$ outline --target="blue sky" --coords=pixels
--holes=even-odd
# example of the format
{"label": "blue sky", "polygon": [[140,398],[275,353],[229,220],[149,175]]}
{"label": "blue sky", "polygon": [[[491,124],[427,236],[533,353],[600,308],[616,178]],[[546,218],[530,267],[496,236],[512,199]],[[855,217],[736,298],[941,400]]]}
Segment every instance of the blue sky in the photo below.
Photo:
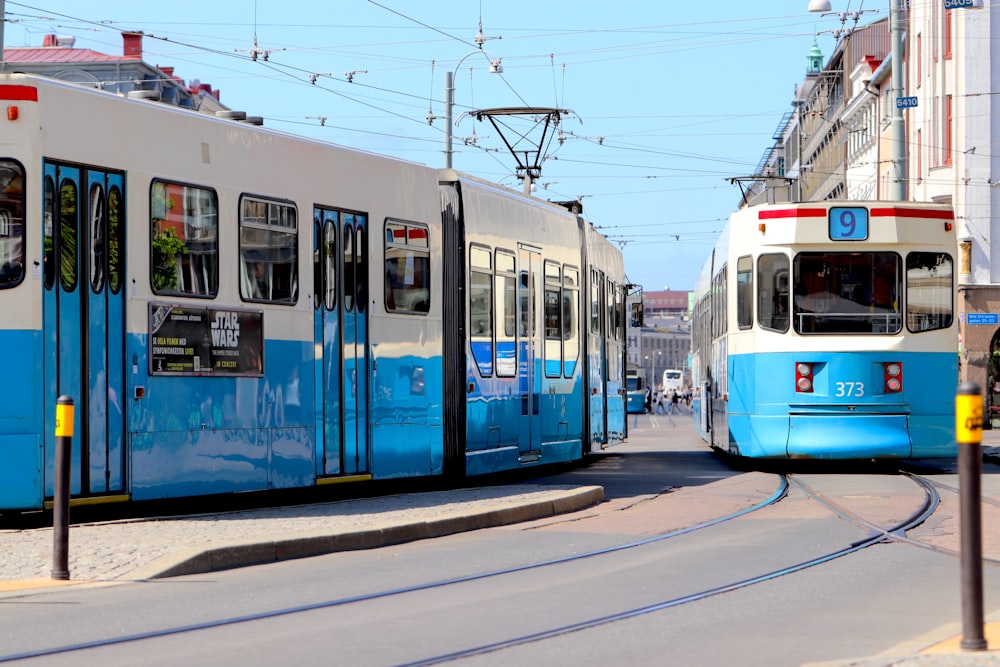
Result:
{"label": "blue sky", "polygon": [[[77,47],[121,54],[123,30],[144,31],[144,59],[151,64],[175,67],[175,76],[213,85],[229,107],[264,117],[267,126],[439,167],[444,165],[445,72],[455,71],[454,168],[519,189],[513,158],[495,128],[464,113],[474,109],[534,106],[568,110],[545,149],[536,196],[557,200],[582,199],[585,216],[624,249],[628,278],[648,290],[694,288],[697,272],[740,194],[727,179],[753,173],[806,70],[806,53],[816,38],[826,58],[835,44],[827,31],[840,27],[839,17],[807,13],[808,0],[682,2],[541,0],[340,0],[330,1],[218,0],[157,2],[52,0],[26,4],[6,1],[5,46],[40,46],[45,33],[75,36]],[[511,130],[529,134],[519,147],[528,148],[539,130],[530,121],[511,120]],[[879,12],[864,16],[867,22],[886,15],[888,3],[868,4]],[[490,74],[486,55],[501,60],[503,74]],[[840,0],[834,10],[858,10],[864,5]],[[486,41],[480,54],[475,40],[481,20]],[[262,57],[250,59],[255,40]],[[475,133],[475,146],[464,143]]]}

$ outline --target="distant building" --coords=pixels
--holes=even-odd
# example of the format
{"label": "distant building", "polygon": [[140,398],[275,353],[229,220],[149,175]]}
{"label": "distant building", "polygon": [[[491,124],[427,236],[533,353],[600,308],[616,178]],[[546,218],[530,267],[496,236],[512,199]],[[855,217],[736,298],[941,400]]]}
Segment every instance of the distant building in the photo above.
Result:
{"label": "distant building", "polygon": [[690,291],[686,291],[666,290],[667,291],[643,291],[643,298],[644,309],[647,316],[662,313],[686,313],[689,309],[689,297]]}
{"label": "distant building", "polygon": [[145,97],[211,114],[217,111],[228,111],[228,107],[221,105],[219,91],[195,79],[189,84],[174,75],[174,67],[150,65],[143,60],[143,34],[139,32],[122,32],[123,49],[121,54],[111,55],[89,49],[75,48],[75,37],[46,34],[40,47],[3,48],[3,61],[0,65],[2,71],[34,74],[119,93]]}
{"label": "distant building", "polygon": [[626,334],[628,363],[644,369],[651,385],[655,387],[660,384],[663,371],[667,369],[679,369],[684,371],[685,384],[689,383],[689,363],[691,343],[691,326],[688,303],[690,291],[667,291],[638,293],[629,297],[629,302],[638,301],[641,296],[644,307],[644,320],[642,328],[636,327],[630,319]]}

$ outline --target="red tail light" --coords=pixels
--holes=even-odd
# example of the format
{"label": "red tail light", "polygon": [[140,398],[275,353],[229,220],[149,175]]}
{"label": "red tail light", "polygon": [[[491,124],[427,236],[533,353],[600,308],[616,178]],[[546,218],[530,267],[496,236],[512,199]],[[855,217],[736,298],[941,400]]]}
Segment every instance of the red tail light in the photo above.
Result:
{"label": "red tail light", "polygon": [[813,389],[813,369],[812,365],[808,363],[798,362],[795,366],[796,382],[795,380],[796,392],[801,393],[812,393]]}
{"label": "red tail light", "polygon": [[898,362],[887,362],[883,364],[884,370],[884,389],[885,393],[898,393],[902,391],[903,385],[902,364]]}

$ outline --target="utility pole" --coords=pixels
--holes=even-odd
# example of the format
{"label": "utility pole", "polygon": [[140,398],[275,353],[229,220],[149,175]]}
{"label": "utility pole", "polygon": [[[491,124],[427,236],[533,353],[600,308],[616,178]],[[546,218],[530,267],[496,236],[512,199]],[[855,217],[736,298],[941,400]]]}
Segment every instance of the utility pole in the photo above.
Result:
{"label": "utility pole", "polygon": [[5,0],[0,0],[0,70],[5,69],[4,50],[4,41],[5,15]]}
{"label": "utility pole", "polygon": [[903,0],[890,0],[891,68],[891,88],[889,99],[891,116],[890,121],[891,165],[889,199],[900,201],[906,199],[906,147],[902,111],[897,101],[903,94],[904,89],[903,74]]}

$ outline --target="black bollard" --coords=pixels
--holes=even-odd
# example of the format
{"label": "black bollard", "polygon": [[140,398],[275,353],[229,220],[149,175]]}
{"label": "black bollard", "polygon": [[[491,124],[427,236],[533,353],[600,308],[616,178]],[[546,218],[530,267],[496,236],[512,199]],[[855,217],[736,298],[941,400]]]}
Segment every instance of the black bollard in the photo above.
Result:
{"label": "black bollard", "polygon": [[963,630],[960,648],[964,651],[983,651],[988,648],[984,633],[982,558],[981,494],[982,458],[981,447],[982,435],[983,401],[979,386],[970,382],[964,382],[958,388],[956,399],[956,441],[958,445],[958,461],[960,485],[960,534],[962,595],[963,607]]}
{"label": "black bollard", "polygon": [[70,579],[68,565],[70,473],[71,450],[74,419],[74,402],[70,396],[62,395],[57,400],[55,434],[56,447],[55,458],[55,471],[53,509],[53,527],[54,539],[51,578],[57,580],[66,580]]}

